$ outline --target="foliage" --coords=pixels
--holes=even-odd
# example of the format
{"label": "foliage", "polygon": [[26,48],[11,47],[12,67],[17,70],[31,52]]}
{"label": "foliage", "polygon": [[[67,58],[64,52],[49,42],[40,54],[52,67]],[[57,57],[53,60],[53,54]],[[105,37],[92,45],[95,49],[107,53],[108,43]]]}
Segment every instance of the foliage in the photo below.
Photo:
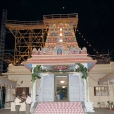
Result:
{"label": "foliage", "polygon": [[112,106],[113,104],[113,102],[107,101],[108,105]]}
{"label": "foliage", "polygon": [[38,74],[40,73],[41,65],[37,65],[34,69],[32,75],[32,83],[34,83],[34,82],[37,78],[40,79],[41,78]]}
{"label": "foliage", "polygon": [[97,106],[98,104],[100,108],[102,104],[99,102],[97,102]]}
{"label": "foliage", "polygon": [[98,102],[97,105],[100,105],[102,103]]}
{"label": "foliage", "polygon": [[108,101],[107,101],[108,105],[108,106],[111,110],[114,104],[112,103],[114,102]]}
{"label": "foliage", "polygon": [[88,74],[87,70],[88,71],[86,67],[83,67],[85,66],[80,63],[75,63],[79,66],[76,70],[76,71],[81,72],[83,74],[82,77],[82,78],[87,79],[88,75],[87,72]]}

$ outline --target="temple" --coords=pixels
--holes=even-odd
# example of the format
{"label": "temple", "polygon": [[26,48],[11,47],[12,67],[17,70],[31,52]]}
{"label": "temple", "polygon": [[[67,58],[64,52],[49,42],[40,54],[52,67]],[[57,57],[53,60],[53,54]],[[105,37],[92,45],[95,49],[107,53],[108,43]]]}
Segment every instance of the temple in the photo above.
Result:
{"label": "temple", "polygon": [[[42,69],[46,71],[45,72],[41,72],[40,75],[41,77],[39,86],[38,90],[35,89],[36,86],[34,82],[32,97],[33,97],[33,101],[35,104],[36,100],[36,90],[38,95],[37,103],[38,102],[42,103],[42,107],[43,106],[43,102],[47,102],[47,104],[50,102],[56,102],[54,103],[60,102],[60,105],[63,105],[64,102],[64,106],[69,103],[73,103],[77,106],[76,104],[79,103],[80,109],[82,109],[82,103],[84,104],[88,112],[94,112],[92,104],[92,102],[90,102],[89,97],[86,90],[87,88],[86,83],[87,85],[86,80],[81,77],[83,73],[79,72],[76,72],[75,70],[77,66],[76,63],[80,63],[89,70],[95,65],[96,61],[91,58],[87,56],[87,50],[84,46],[82,49],[78,46],[78,43],[76,39],[75,32],[78,22],[78,16],[76,13],[75,17],[67,18],[66,19],[62,18],[57,18],[55,19],[44,17],[44,22],[48,28],[48,33],[45,45],[42,49],[38,49],[34,48],[32,52],[32,57],[25,62],[23,62],[24,65],[31,70],[32,69],[38,65],[41,65]],[[41,104],[38,104],[35,113],[36,114],[40,113],[39,107]],[[59,96],[61,97],[57,99],[57,93]]]}
{"label": "temple", "polygon": [[[45,44],[40,48],[35,48],[35,45],[32,50],[31,57],[25,61],[23,61],[21,66],[15,66],[11,64],[9,65],[7,73],[3,73],[4,75],[8,75],[9,78],[14,79],[14,78],[18,79],[17,83],[18,83],[16,91],[10,94],[7,94],[8,98],[10,98],[11,94],[18,94],[19,92],[22,94],[31,93],[32,100],[31,111],[35,114],[59,114],[57,113],[66,114],[68,113],[73,114],[83,114],[86,112],[94,112],[94,107],[107,107],[107,101],[113,101],[113,92],[109,88],[113,87],[113,83],[114,67],[114,62],[110,62],[110,64],[96,64],[97,61],[88,56],[86,47],[80,48],[77,41],[75,33],[77,28],[78,22],[78,14],[73,14],[73,16],[69,15],[59,15],[61,16],[55,15],[51,15],[43,16],[43,22],[47,29],[47,36],[45,40]],[[31,83],[32,76],[31,76],[34,71],[34,67],[41,65],[41,70],[38,74],[41,78],[35,80],[33,84]],[[79,66],[77,65],[79,64],[83,65],[87,70],[88,75],[87,79],[82,78],[83,73],[76,70]],[[21,109],[21,111],[25,111],[25,105],[23,102]],[[14,111],[14,101],[11,104],[11,111]]]}

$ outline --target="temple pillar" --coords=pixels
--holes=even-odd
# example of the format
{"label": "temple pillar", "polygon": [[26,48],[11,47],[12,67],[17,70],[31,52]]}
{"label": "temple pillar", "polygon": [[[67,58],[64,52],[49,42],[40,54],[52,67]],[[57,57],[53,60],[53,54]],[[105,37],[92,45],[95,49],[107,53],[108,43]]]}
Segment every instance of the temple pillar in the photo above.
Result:
{"label": "temple pillar", "polygon": [[84,101],[85,103],[87,98],[86,91],[86,80],[84,78],[83,82],[84,80]]}
{"label": "temple pillar", "polygon": [[87,112],[95,112],[93,109],[93,102],[90,102],[89,89],[89,82],[87,77],[87,81],[85,80],[84,79],[85,83],[85,92],[86,90],[85,94],[86,96],[85,99],[86,97],[85,101],[85,105]]}
{"label": "temple pillar", "polygon": [[[33,103],[35,102],[36,98],[36,79],[33,84],[32,82],[31,94],[31,98]],[[32,74],[34,69],[34,68],[36,65],[32,67]]]}
{"label": "temple pillar", "polygon": [[[30,112],[33,114],[35,109],[36,97],[36,79],[33,84],[32,82],[31,94],[32,104],[31,105]],[[33,72],[33,71],[36,65],[32,65],[32,74]]]}
{"label": "temple pillar", "polygon": [[32,94],[32,101],[35,102],[36,100],[36,79],[35,82],[33,84],[33,88],[32,91],[33,89]]}

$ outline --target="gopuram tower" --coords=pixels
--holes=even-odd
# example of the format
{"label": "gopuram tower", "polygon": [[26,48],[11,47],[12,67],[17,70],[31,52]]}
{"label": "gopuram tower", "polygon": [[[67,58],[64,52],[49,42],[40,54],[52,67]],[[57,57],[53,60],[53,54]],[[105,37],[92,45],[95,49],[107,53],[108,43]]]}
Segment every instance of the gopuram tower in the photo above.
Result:
{"label": "gopuram tower", "polygon": [[[38,89],[36,90],[36,82],[33,85],[33,94],[32,92],[33,103],[36,103],[36,98],[38,102],[52,102],[56,101],[55,95],[58,89],[57,89],[56,85],[56,81],[55,81],[57,76],[59,77],[66,76],[67,78],[67,88],[68,86],[67,93],[67,101],[70,102],[79,102],[77,101],[84,102],[84,103],[88,112],[93,112],[93,108],[92,103],[89,98],[89,90],[87,86],[88,85],[85,80],[86,79],[82,79],[82,74],[78,72],[75,71],[76,67],[76,63],[80,63],[81,64],[88,69],[88,71],[95,65],[96,61],[91,58],[87,56],[87,50],[84,46],[81,50],[78,45],[75,34],[78,22],[78,14],[67,14],[63,15],[51,15],[43,16],[43,20],[44,24],[47,28],[47,36],[44,47],[38,49],[34,48],[32,52],[32,57],[25,62],[24,63],[25,66],[31,70],[34,71],[33,69],[38,65],[41,65],[42,69],[46,72],[40,72],[41,80],[40,78],[40,83]],[[37,91],[38,91],[38,97],[37,99],[36,96],[36,92]]]}

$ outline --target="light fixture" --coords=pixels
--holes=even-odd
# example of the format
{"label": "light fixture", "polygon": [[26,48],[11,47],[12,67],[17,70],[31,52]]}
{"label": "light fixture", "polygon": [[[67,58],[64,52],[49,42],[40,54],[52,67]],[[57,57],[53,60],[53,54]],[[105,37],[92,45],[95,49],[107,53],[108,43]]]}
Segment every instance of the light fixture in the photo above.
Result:
{"label": "light fixture", "polygon": [[61,39],[58,41],[63,42],[63,40]]}
{"label": "light fixture", "polygon": [[62,36],[62,33],[60,33],[60,36]]}
{"label": "light fixture", "polygon": [[62,31],[62,28],[60,28],[60,31]]}
{"label": "light fixture", "polygon": [[66,81],[61,80],[60,83],[64,83]]}
{"label": "light fixture", "polygon": [[62,88],[65,88],[65,86],[62,86]]}

